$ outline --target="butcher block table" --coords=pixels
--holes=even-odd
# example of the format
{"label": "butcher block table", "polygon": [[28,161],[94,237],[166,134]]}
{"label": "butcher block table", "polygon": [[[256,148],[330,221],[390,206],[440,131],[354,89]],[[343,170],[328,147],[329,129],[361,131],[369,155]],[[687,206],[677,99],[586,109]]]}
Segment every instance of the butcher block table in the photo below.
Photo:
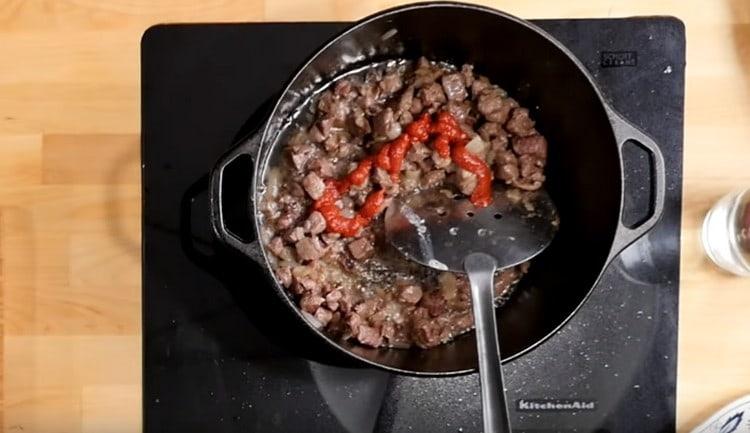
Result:
{"label": "butcher block table", "polygon": [[[0,5],[0,265],[0,361],[0,421],[5,432],[137,432],[141,430],[141,368],[140,113],[139,38],[150,25],[167,22],[199,22],[352,20],[398,3],[386,1],[211,0],[207,1],[147,0],[1,0]],[[716,269],[701,253],[699,234],[703,215],[718,198],[733,188],[750,185],[750,0],[676,0],[596,1],[495,0],[484,3],[525,18],[618,17],[637,15],[674,15],[685,22],[687,29],[687,70],[678,378],[678,431],[688,431],[722,405],[750,391],[750,279],[735,278]]]}

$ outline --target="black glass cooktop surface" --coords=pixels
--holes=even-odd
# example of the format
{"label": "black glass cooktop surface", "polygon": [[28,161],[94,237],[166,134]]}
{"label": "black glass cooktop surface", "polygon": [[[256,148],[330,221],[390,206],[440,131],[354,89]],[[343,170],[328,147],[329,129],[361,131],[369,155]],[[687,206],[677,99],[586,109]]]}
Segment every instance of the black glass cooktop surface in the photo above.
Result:
{"label": "black glass cooktop surface", "polygon": [[[150,28],[142,40],[142,76],[144,424],[145,432],[477,432],[482,430],[478,378],[475,374],[444,378],[418,378],[391,374],[344,363],[309,346],[274,307],[263,275],[243,258],[215,248],[209,229],[206,192],[207,175],[219,156],[254,125],[251,119],[283,87],[285,80],[314,49],[344,27],[345,23],[271,23],[216,25],[166,25]],[[658,142],[667,162],[666,212],[657,227],[614,260],[584,306],[558,333],[530,352],[506,364],[506,378],[514,432],[670,432],[675,430],[675,399],[685,51],[684,26],[674,18],[644,18],[588,20],[544,20],[535,22],[566,44],[589,69],[614,107]],[[637,153],[626,155],[627,202],[644,206],[639,181],[649,174]]]}

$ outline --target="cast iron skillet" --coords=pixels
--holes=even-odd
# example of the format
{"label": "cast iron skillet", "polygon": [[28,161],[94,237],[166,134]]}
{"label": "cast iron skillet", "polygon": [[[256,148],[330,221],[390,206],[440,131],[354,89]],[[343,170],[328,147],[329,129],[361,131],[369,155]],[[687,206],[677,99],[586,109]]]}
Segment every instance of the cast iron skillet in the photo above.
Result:
{"label": "cast iron skillet", "polygon": [[[562,44],[529,22],[489,8],[456,3],[435,2],[411,5],[383,11],[352,25],[319,50],[298,70],[282,93],[263,128],[223,156],[212,172],[210,194],[213,228],[217,238],[263,267],[271,286],[289,307],[289,320],[306,321],[293,300],[273,276],[265,250],[259,241],[261,219],[252,205],[260,201],[266,168],[280,157],[284,133],[297,109],[312,92],[343,72],[383,59],[425,57],[457,64],[470,63],[480,73],[507,90],[523,106],[531,108],[537,127],[550,142],[546,186],[558,207],[562,226],[553,244],[532,262],[531,269],[510,301],[498,311],[498,325],[501,329],[503,358],[507,361],[528,352],[562,327],[587,298],[605,268],[620,251],[651,229],[662,215],[665,190],[665,169],[662,155],[653,140],[626,121],[610,107],[584,67]],[[396,372],[419,375],[442,375],[468,373],[477,367],[473,332],[431,350],[372,349],[333,340],[315,329],[321,344],[329,345],[368,364]],[[622,145],[631,139],[649,153],[652,176],[651,209],[643,210],[647,217],[631,228],[622,223],[623,196]],[[228,227],[224,190],[229,187],[242,188],[248,196],[251,227]],[[254,169],[251,185],[225,185],[227,168],[242,158],[252,158]],[[239,231],[251,234],[241,239]]]}

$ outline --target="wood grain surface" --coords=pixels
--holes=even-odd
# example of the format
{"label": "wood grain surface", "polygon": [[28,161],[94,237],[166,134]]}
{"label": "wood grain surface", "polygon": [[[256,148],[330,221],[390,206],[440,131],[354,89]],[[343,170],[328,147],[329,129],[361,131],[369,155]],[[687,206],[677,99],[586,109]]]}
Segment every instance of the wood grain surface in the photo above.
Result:
{"label": "wood grain surface", "polygon": [[[140,387],[140,329],[139,41],[146,27],[162,22],[351,20],[397,3],[392,1],[296,0],[68,0],[64,1],[0,0],[0,243],[0,307],[1,361],[0,416],[4,432],[136,432],[141,430]],[[750,282],[719,272],[701,253],[698,233],[703,216],[712,203],[731,189],[750,185],[750,0],[573,0],[563,1],[496,0],[485,3],[525,18],[614,17],[637,15],[675,15],[687,24],[688,52],[678,387],[678,429],[685,432],[726,402],[750,391]]]}

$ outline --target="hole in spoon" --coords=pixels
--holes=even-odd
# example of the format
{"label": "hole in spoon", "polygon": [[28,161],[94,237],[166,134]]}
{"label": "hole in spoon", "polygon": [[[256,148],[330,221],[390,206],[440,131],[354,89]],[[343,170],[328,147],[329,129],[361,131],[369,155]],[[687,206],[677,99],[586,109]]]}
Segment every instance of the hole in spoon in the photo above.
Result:
{"label": "hole in spoon", "polygon": [[499,213],[495,213],[494,215],[494,219],[498,220],[502,218],[502,215]]}
{"label": "hole in spoon", "polygon": [[471,218],[472,217],[474,216],[474,212],[472,211],[468,211],[467,210],[466,215]]}

